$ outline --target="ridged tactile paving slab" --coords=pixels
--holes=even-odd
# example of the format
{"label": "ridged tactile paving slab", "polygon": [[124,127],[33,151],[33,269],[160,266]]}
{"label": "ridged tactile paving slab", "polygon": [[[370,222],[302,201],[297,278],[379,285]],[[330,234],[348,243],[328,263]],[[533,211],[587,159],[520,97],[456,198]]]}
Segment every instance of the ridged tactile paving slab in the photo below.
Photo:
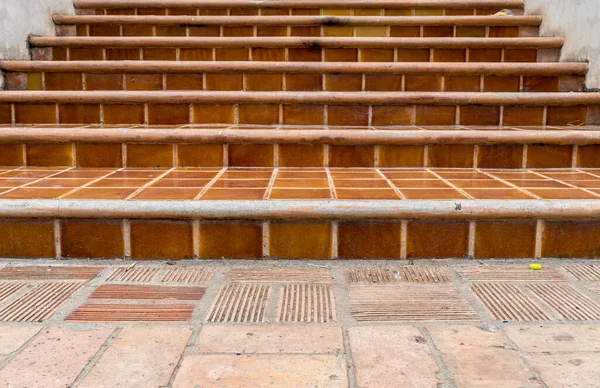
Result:
{"label": "ridged tactile paving slab", "polygon": [[72,322],[124,322],[128,321],[135,322],[181,322],[190,320],[195,305],[189,304],[93,304],[83,304],[65,320]]}
{"label": "ridged tactile paving slab", "polygon": [[199,287],[156,286],[150,285],[130,285],[104,284],[97,288],[88,299],[94,300],[173,300],[196,301],[201,299],[205,292],[205,288]]}
{"label": "ridged tactile paving slab", "polygon": [[80,283],[54,282],[52,283],[44,283],[39,285],[34,289],[18,298],[0,311],[0,321],[19,322],[40,322],[48,318],[74,293],[84,286]]}
{"label": "ridged tactile paving slab", "polygon": [[586,281],[593,281],[600,280],[600,266],[596,265],[567,265],[563,267],[563,268],[579,280]]}
{"label": "ridged tactile paving slab", "polygon": [[229,284],[221,287],[213,304],[208,315],[207,322],[264,322],[268,298],[272,289],[269,286],[260,284]]}
{"label": "ridged tactile paving slab", "polygon": [[150,267],[148,268],[141,267],[137,268],[117,268],[109,277],[106,281],[113,282],[150,282],[155,280],[160,270],[159,268],[154,268]]}
{"label": "ridged tactile paving slab", "polygon": [[528,265],[520,266],[487,266],[457,267],[456,270],[463,279],[471,281],[499,281],[503,282],[520,281],[564,281],[564,278],[553,268],[544,266],[542,270],[535,271],[530,269]]}
{"label": "ridged tactile paving slab", "polygon": [[476,283],[471,286],[472,291],[490,313],[495,320],[526,321],[542,321],[551,319],[533,300],[526,295],[514,284],[498,283]]}
{"label": "ridged tactile paving slab", "polygon": [[346,270],[346,278],[349,283],[391,283],[400,282],[423,283],[438,283],[449,282],[450,278],[443,269],[429,266],[402,266],[404,267],[392,268],[381,267],[377,268],[356,268]]}
{"label": "ridged tactile paving slab", "polygon": [[179,268],[172,268],[168,270],[162,278],[161,282],[191,283],[197,283],[210,281],[213,275],[213,272],[209,270],[201,268],[185,268],[181,267]]}
{"label": "ridged tactile paving slab", "polygon": [[600,284],[595,284],[589,287],[590,291],[591,291],[597,294],[600,294]]}
{"label": "ridged tactile paving slab", "polygon": [[284,285],[281,290],[278,307],[277,316],[277,322],[283,322],[323,323],[336,321],[335,302],[333,290],[331,285],[315,284],[293,284],[291,285]]}
{"label": "ridged tactile paving slab", "polygon": [[570,286],[565,284],[542,284],[532,284],[528,285],[529,289],[544,302],[550,306],[566,320],[580,321],[595,320],[600,320],[600,306],[596,303]]}
{"label": "ridged tactile paving slab", "polygon": [[19,291],[23,288],[27,286],[27,284],[22,282],[0,282],[0,302],[1,302],[10,297]]}
{"label": "ridged tactile paving slab", "polygon": [[30,266],[26,267],[6,267],[0,270],[0,279],[5,280],[91,280],[104,268],[100,267],[67,267],[45,266]]}
{"label": "ridged tactile paving slab", "polygon": [[366,285],[351,286],[349,292],[352,317],[358,321],[373,322],[419,321],[477,321],[478,317],[469,304],[461,297],[456,288],[450,285],[410,285],[384,285],[380,286]]}
{"label": "ridged tactile paving slab", "polygon": [[318,283],[331,283],[331,274],[328,269],[314,268],[307,269],[305,268],[264,268],[262,269],[232,269],[228,276],[231,281],[242,282],[295,282]]}

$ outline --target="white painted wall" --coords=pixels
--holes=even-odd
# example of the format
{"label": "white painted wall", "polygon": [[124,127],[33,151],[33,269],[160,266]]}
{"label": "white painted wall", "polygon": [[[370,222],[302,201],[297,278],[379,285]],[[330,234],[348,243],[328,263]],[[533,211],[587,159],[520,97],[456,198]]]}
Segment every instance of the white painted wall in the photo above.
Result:
{"label": "white painted wall", "polygon": [[590,89],[600,89],[600,0],[525,0],[527,14],[543,15],[544,20],[541,31],[542,36],[559,36],[565,38],[565,43],[562,53],[561,61],[590,61],[590,71],[587,78],[586,86]]}

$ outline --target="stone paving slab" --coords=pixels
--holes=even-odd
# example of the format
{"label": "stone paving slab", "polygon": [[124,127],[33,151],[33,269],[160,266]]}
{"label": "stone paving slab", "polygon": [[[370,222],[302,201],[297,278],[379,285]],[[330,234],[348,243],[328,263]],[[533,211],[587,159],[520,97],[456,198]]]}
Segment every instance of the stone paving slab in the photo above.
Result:
{"label": "stone paving slab", "polygon": [[549,388],[597,388],[600,383],[600,354],[596,353],[582,354],[571,354],[543,354],[527,355],[526,358]]}
{"label": "stone paving slab", "polygon": [[0,326],[0,364],[6,360],[11,353],[15,352],[40,331],[40,327],[30,326]]}
{"label": "stone paving slab", "polygon": [[570,324],[566,325],[507,326],[503,329],[506,334],[523,352],[600,352],[600,325],[596,324],[592,325],[581,325]]}

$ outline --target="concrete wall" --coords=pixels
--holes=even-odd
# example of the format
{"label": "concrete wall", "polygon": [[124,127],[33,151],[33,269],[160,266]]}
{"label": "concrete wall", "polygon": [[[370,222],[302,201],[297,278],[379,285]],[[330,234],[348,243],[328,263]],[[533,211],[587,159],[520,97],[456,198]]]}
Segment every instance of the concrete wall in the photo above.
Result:
{"label": "concrete wall", "polygon": [[544,20],[541,32],[543,36],[559,36],[565,38],[565,43],[562,53],[561,61],[588,61],[590,65],[590,71],[588,75],[586,85],[588,89],[600,89],[600,0],[525,0],[527,14],[543,15]]}

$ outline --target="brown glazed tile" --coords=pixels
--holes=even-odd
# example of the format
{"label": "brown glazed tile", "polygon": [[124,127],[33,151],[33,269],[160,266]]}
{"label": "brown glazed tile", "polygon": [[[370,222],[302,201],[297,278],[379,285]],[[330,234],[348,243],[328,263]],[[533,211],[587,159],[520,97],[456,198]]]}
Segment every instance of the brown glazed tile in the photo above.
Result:
{"label": "brown glazed tile", "polygon": [[252,48],[252,61],[265,61],[284,62],[286,59],[285,53],[285,49],[281,48]]}
{"label": "brown glazed tile", "polygon": [[56,199],[61,196],[73,190],[73,188],[32,188],[24,187],[2,194],[1,198],[4,199]]}
{"label": "brown glazed tile", "polygon": [[220,27],[218,26],[194,26],[192,27],[188,27],[189,32],[189,36],[206,37],[216,37],[220,36]]}
{"label": "brown glazed tile", "polygon": [[543,228],[541,257],[556,258],[597,258],[600,254],[600,246],[597,241],[600,241],[600,223],[580,221],[578,222],[546,221]]}
{"label": "brown glazed tile", "polygon": [[519,31],[519,27],[514,27],[494,26],[490,26],[489,29],[489,37],[500,37],[498,38],[507,37],[518,37],[520,36]]}
{"label": "brown glazed tile", "polygon": [[279,91],[283,90],[283,74],[253,74],[251,73],[246,75],[246,90],[257,91]]}
{"label": "brown glazed tile", "polygon": [[[58,47],[52,48],[41,48],[32,50],[32,60],[46,60],[65,61],[67,56],[67,52],[66,48]],[[38,55],[39,51],[45,49],[49,51],[42,52],[40,58]]]}
{"label": "brown glazed tile", "polygon": [[254,16],[258,15],[258,10],[256,9],[230,9],[230,15],[233,16]]}
{"label": "brown glazed tile", "polygon": [[0,144],[0,166],[22,166],[24,163],[23,150],[23,146],[20,144]]}
{"label": "brown glazed tile", "polygon": [[434,62],[466,62],[466,50],[462,49],[433,49],[432,60]]}
{"label": "brown glazed tile", "polygon": [[534,107],[512,106],[505,106],[503,113],[503,126],[510,126],[516,125],[527,126],[539,126],[543,124],[544,112],[544,107]]}
{"label": "brown glazed tile", "polygon": [[[106,60],[140,60],[140,49],[106,49]],[[95,60],[102,60],[101,58]]]}
{"label": "brown glazed tile", "polygon": [[394,62],[394,51],[391,49],[360,49],[360,62]]}
{"label": "brown glazed tile", "polygon": [[165,125],[174,124],[185,124],[190,123],[190,106],[187,104],[148,104],[148,124],[161,124]]}
{"label": "brown glazed tile", "polygon": [[324,125],[324,106],[320,105],[283,105],[283,125]]}
{"label": "brown glazed tile", "polygon": [[379,159],[378,157],[379,167],[424,167],[424,146],[382,145],[379,148]]}
{"label": "brown glazed tile", "polygon": [[322,144],[280,144],[278,152],[278,165],[281,167],[322,167],[324,164],[324,148]]}
{"label": "brown glazed tile", "polygon": [[287,36],[287,27],[285,26],[258,26],[257,29],[257,36],[261,37],[268,36]]}
{"label": "brown glazed tile", "polygon": [[566,107],[554,106],[549,106],[547,109],[547,114],[546,125],[586,125],[587,121],[587,106],[570,106]]}
{"label": "brown glazed tile", "polygon": [[0,222],[0,233],[3,237],[0,240],[0,257],[7,258],[55,258],[55,246],[52,220],[42,221],[27,220],[11,221],[5,220]]}
{"label": "brown glazed tile", "polygon": [[559,76],[523,76],[523,92],[559,92]]}
{"label": "brown glazed tile", "polygon": [[527,194],[517,189],[467,189],[464,191],[476,199],[484,200],[488,199],[493,200],[518,200],[533,199],[534,197]]}
{"label": "brown glazed tile", "polygon": [[206,90],[210,90],[225,91],[229,90],[234,91],[241,91],[243,88],[243,74],[216,73],[206,73]]}
{"label": "brown glazed tile", "polygon": [[453,189],[445,189],[441,188],[439,189],[401,189],[401,193],[403,194],[406,199],[413,200],[456,200],[464,199],[468,198],[457,190]]}
{"label": "brown glazed tile", "polygon": [[172,49],[144,48],[143,51],[143,60],[164,61],[176,61],[176,49]]}
{"label": "brown glazed tile", "polygon": [[325,90],[330,91],[362,91],[362,74],[325,74]]}
{"label": "brown glazed tile", "polygon": [[319,37],[321,33],[321,27],[317,26],[291,26],[290,29],[290,36],[315,37]]}
{"label": "brown glazed tile", "polygon": [[492,259],[509,258],[531,258],[535,257],[536,232],[536,222],[519,222],[494,221],[490,222],[477,222],[475,230],[475,247],[474,254],[475,258],[488,258]]}
{"label": "brown glazed tile", "polygon": [[444,82],[444,91],[456,91],[475,92],[479,92],[481,88],[480,81],[480,76],[446,76]]}
{"label": "brown glazed tile", "polygon": [[325,16],[350,16],[351,14],[351,10],[349,9],[338,9],[332,8],[330,9],[322,9],[322,15]]}
{"label": "brown glazed tile", "polygon": [[402,75],[396,75],[374,74],[367,74],[365,77],[365,90],[370,91],[402,91]]}
{"label": "brown glazed tile", "polygon": [[374,167],[374,146],[360,145],[352,146],[354,145],[330,145],[329,150],[329,167]]}
{"label": "brown glazed tile", "polygon": [[537,49],[504,49],[504,62],[537,62]]}
{"label": "brown glazed tile", "polygon": [[47,72],[45,75],[45,84],[46,90],[83,90],[82,73],[58,73]]}
{"label": "brown glazed tile", "polygon": [[110,200],[110,199],[114,200],[125,199],[135,192],[138,188],[82,188],[82,189],[75,191],[64,197],[64,198],[69,199],[87,199],[91,200],[95,199]]}
{"label": "brown glazed tile", "polygon": [[52,124],[57,122],[56,113],[56,104],[14,104],[15,112],[15,122],[18,124]]}
{"label": "brown glazed tile", "polygon": [[103,107],[104,123],[107,124],[143,124],[145,119],[144,116],[144,105],[109,104],[105,104]]}
{"label": "brown glazed tile", "polygon": [[412,38],[420,37],[420,30],[421,30],[420,26],[391,26],[390,29],[390,36],[393,37],[414,37]]}
{"label": "brown glazed tile", "polygon": [[452,26],[423,26],[423,37],[453,37],[454,33],[454,27]]}
{"label": "brown glazed tile", "polygon": [[273,145],[269,144],[230,144],[228,148],[228,165],[234,167],[272,167],[274,164],[274,152]]}
{"label": "brown glazed tile", "polygon": [[59,104],[59,122],[62,124],[92,124],[100,122],[100,106],[96,104]]}
{"label": "brown glazed tile", "polygon": [[210,166],[219,167],[223,166],[223,145],[219,144],[179,144],[177,147],[177,166],[184,167],[201,167]]}
{"label": "brown glazed tile", "polygon": [[0,124],[11,124],[12,120],[11,115],[12,117],[11,109],[11,105],[9,104],[0,104]]}
{"label": "brown glazed tile", "polygon": [[442,145],[430,145],[428,148],[428,156],[427,165],[431,167],[460,168],[473,168],[473,157],[474,147],[471,145],[458,145],[444,144]]}
{"label": "brown glazed tile", "polygon": [[495,126],[499,125],[500,121],[500,107],[496,106],[463,105],[460,108],[459,124],[464,125],[472,125]]}
{"label": "brown glazed tile", "polygon": [[324,62],[358,62],[358,49],[343,48],[337,49],[324,49]]}
{"label": "brown glazed tile", "polygon": [[501,62],[502,56],[502,49],[469,49],[469,62]]}
{"label": "brown glazed tile", "polygon": [[245,105],[239,105],[238,109],[239,113],[239,124],[279,124],[279,105],[271,104],[253,104],[251,105],[247,104]]}
{"label": "brown glazed tile", "polygon": [[158,36],[162,36],[166,37],[171,36],[186,36],[186,28],[181,26],[157,26],[159,25],[155,26],[155,35]]}
{"label": "brown glazed tile", "polygon": [[274,222],[270,224],[269,241],[269,256],[286,259],[330,259],[332,254],[332,234],[330,223],[290,223]]}
{"label": "brown glazed tile", "polygon": [[204,87],[203,82],[203,78],[202,74],[166,74],[166,90],[203,90]]}
{"label": "brown glazed tile", "polygon": [[328,125],[335,126],[367,126],[369,123],[369,110],[368,106],[356,105],[358,106],[348,105],[328,105]]}
{"label": "brown glazed tile", "polygon": [[120,258],[124,256],[124,244],[122,226],[122,222],[118,220],[64,220],[60,222],[61,228],[61,256],[69,258]]}
{"label": "brown glazed tile", "polygon": [[99,181],[91,184],[90,187],[115,188],[124,188],[122,187],[131,188],[139,188],[149,183],[150,183],[151,179],[119,178],[110,178],[114,175],[110,175],[107,179],[102,179]]}
{"label": "brown glazed tile", "polygon": [[286,90],[291,91],[318,91],[323,90],[322,76],[319,74],[286,74]]}
{"label": "brown glazed tile", "polygon": [[288,9],[267,8],[266,8],[262,8],[261,11],[261,15],[264,16],[287,16],[290,14],[290,10]]}
{"label": "brown glazed tile", "polygon": [[240,179],[220,179],[214,183],[211,187],[216,188],[241,188],[245,187],[256,188],[267,188],[270,182],[270,179],[246,179],[248,180]]}
{"label": "brown glazed tile", "polygon": [[266,189],[264,188],[242,188],[238,189],[224,188],[226,189],[218,188],[210,188],[206,193],[202,195],[201,200],[262,200],[264,196]]}
{"label": "brown glazed tile", "polygon": [[153,26],[149,25],[122,25],[122,32],[123,36],[152,36],[153,34]]}
{"label": "brown glazed tile", "polygon": [[215,48],[215,57],[217,61],[249,61],[249,48]]}
{"label": "brown glazed tile", "polygon": [[400,253],[401,225],[397,223],[371,222],[340,222],[338,229],[338,258],[343,259],[396,259],[400,258]]}
{"label": "brown glazed tile", "polygon": [[123,79],[122,74],[118,73],[87,73],[83,75],[85,76],[86,90],[123,90]]}
{"label": "brown glazed tile", "polygon": [[430,49],[397,49],[397,62],[430,62]]}
{"label": "brown glazed tile", "polygon": [[384,26],[364,26],[360,27],[356,27],[356,36],[359,37],[386,37],[387,35],[387,28]]}
{"label": "brown glazed tile", "polygon": [[544,199],[554,200],[565,199],[579,200],[580,199],[598,199],[598,196],[579,189],[570,188],[562,189],[558,189],[552,188],[548,189],[542,188],[544,189],[528,189],[528,191]]}
{"label": "brown glazed tile", "polygon": [[352,37],[353,35],[354,29],[353,27],[335,26],[323,26],[323,36],[328,37]]}
{"label": "brown glazed tile", "polygon": [[414,15],[417,16],[442,16],[443,14],[443,9],[415,9],[414,11]]}
{"label": "brown glazed tile", "polygon": [[69,61],[87,60],[102,61],[104,56],[102,48],[69,48]]}
{"label": "brown glazed tile", "polygon": [[401,106],[396,105],[392,106],[372,106],[372,125],[378,125],[382,126],[393,125],[411,125],[413,120],[413,113],[414,109],[412,105],[406,106]]}
{"label": "brown glazed tile", "polygon": [[200,258],[234,258],[238,259],[253,258],[263,258],[263,253],[262,248],[263,244],[262,225],[258,223],[246,223],[221,222],[217,223],[202,223],[200,226]]}
{"label": "brown glazed tile", "polygon": [[485,37],[486,35],[486,27],[484,26],[457,26],[456,31],[456,37]]}
{"label": "brown glazed tile", "polygon": [[464,258],[468,256],[469,226],[469,222],[453,221],[448,222],[440,221],[409,221],[407,225],[407,258]]}
{"label": "brown glazed tile", "polygon": [[191,259],[194,257],[193,250],[193,232],[190,223],[185,221],[166,221],[151,220],[147,221],[131,221],[131,257],[134,259]]}
{"label": "brown glazed tile", "polygon": [[486,92],[518,92],[520,89],[520,80],[518,76],[484,76],[484,86],[483,90]]}
{"label": "brown glazed tile", "polygon": [[438,75],[405,75],[405,91],[442,91],[442,83],[443,77]]}
{"label": "brown glazed tile", "polygon": [[[300,62],[320,62],[322,58],[322,53],[321,49],[316,48],[296,49],[292,49],[291,47],[288,51],[288,55],[289,61]],[[356,59],[352,60],[356,62]]]}
{"label": "brown glazed tile", "polygon": [[26,144],[26,158],[28,166],[72,166],[73,162],[72,155],[72,145],[67,143],[68,144]]}
{"label": "brown glazed tile", "polygon": [[584,146],[579,146],[577,154],[577,167],[590,168],[600,168],[600,158],[597,156],[600,155],[600,145],[586,145]]}
{"label": "brown glazed tile", "polygon": [[329,189],[315,188],[273,188],[270,193],[269,200],[308,200],[331,199],[331,193]]}
{"label": "brown glazed tile", "polygon": [[572,166],[572,158],[573,146],[549,145],[529,145],[527,155],[527,168],[567,168]]}
{"label": "brown glazed tile", "polygon": [[288,175],[294,178],[286,179],[281,178],[281,176],[289,176],[287,175],[283,175],[281,170],[280,170],[274,183],[273,187],[276,188],[329,188],[329,182],[326,177],[321,179],[311,178],[312,179],[306,178],[301,179],[304,175],[303,173],[301,177],[296,174]]}
{"label": "brown glazed tile", "polygon": [[427,189],[442,188],[449,189],[450,187],[448,184],[441,180],[437,179],[391,179],[391,182],[398,188],[403,190],[408,188],[423,189]]}
{"label": "brown glazed tile", "polygon": [[127,144],[127,166],[130,167],[157,167],[155,168],[173,167],[173,146],[169,144]]}
{"label": "brown glazed tile", "polygon": [[194,104],[192,107],[193,119],[193,123],[200,124],[234,124],[234,113],[235,109],[234,105],[214,105]]}
{"label": "brown glazed tile", "polygon": [[146,188],[132,198],[134,200],[192,200],[196,198],[200,193],[202,189],[200,188],[184,188],[180,187],[174,188],[156,188]]}
{"label": "brown glazed tile", "polygon": [[121,144],[101,143],[79,143],[75,145],[76,165],[78,167],[115,167],[119,168],[123,165],[122,154],[122,148]]}
{"label": "brown glazed tile", "polygon": [[202,188],[208,184],[211,180],[210,178],[200,179],[193,179],[179,178],[175,179],[161,178],[160,180],[152,184],[151,187],[156,188]]}
{"label": "brown glazed tile", "polygon": [[477,168],[489,168],[496,169],[500,168],[515,169],[521,168],[523,165],[523,145],[508,145],[502,144],[500,145],[480,145],[478,150],[477,163]]}
{"label": "brown glazed tile", "polygon": [[[202,48],[186,49],[179,49],[180,53],[179,60],[182,61],[213,61],[213,48],[208,48],[200,49]],[[247,53],[246,56],[243,60],[247,60],[248,58]]]}
{"label": "brown glazed tile", "polygon": [[412,9],[385,9],[384,12],[385,16],[412,16]]}
{"label": "brown glazed tile", "polygon": [[401,198],[393,189],[367,188],[354,188],[350,189],[346,188],[340,188],[336,189],[336,199],[343,200],[397,200]]}
{"label": "brown glazed tile", "polygon": [[456,107],[454,106],[419,105],[416,105],[416,112],[415,125],[454,125],[456,121]]}

